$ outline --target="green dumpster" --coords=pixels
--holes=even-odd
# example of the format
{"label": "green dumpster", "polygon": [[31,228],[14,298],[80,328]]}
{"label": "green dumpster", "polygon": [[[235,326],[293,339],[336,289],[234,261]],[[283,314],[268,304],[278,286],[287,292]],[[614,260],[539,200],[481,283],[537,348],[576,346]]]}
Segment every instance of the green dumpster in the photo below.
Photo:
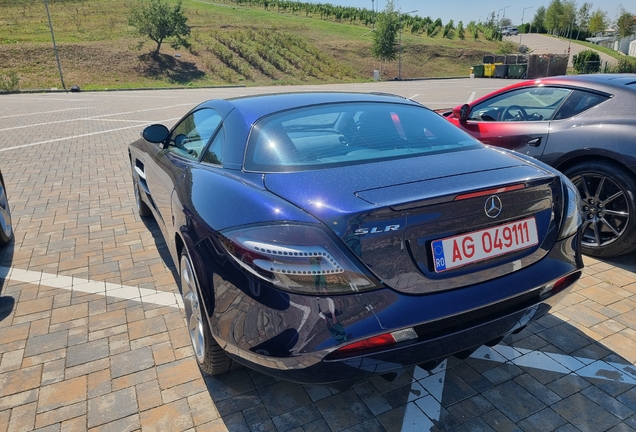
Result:
{"label": "green dumpster", "polygon": [[472,66],[474,76],[476,77],[474,78],[483,78],[484,76],[484,65],[482,64],[480,65],[476,65]]}
{"label": "green dumpster", "polygon": [[508,70],[508,77],[511,78],[522,78],[525,76],[527,68],[527,64],[510,64]]}

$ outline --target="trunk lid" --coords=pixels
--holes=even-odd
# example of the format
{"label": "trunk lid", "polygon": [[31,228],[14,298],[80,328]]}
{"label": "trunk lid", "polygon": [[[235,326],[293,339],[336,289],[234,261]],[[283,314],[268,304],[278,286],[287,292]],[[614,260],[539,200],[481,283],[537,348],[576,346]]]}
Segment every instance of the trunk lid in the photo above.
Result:
{"label": "trunk lid", "polygon": [[[267,189],[308,212],[328,226],[369,269],[388,286],[405,293],[423,293],[450,289],[484,281],[524,268],[542,258],[551,248],[556,240],[561,212],[561,183],[558,175],[505,153],[489,148],[481,149],[312,171],[266,174],[265,183]],[[525,221],[535,228],[532,241],[515,250],[489,255],[476,261],[462,256],[462,242],[468,242],[460,235],[484,236],[501,234],[507,224],[511,233],[519,221]],[[446,259],[461,259],[441,270],[434,264],[441,239],[446,239]],[[497,196],[497,208],[501,207],[496,217],[486,214],[487,199]]]}

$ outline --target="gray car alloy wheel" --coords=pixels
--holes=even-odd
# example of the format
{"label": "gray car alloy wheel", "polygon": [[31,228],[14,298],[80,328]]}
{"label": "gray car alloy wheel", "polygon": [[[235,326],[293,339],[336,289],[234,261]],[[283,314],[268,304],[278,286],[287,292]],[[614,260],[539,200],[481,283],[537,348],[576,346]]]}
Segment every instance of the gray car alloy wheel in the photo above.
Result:
{"label": "gray car alloy wheel", "polygon": [[13,231],[11,217],[6,191],[3,184],[0,182],[0,245],[9,243],[13,235]]}
{"label": "gray car alloy wheel", "polygon": [[636,183],[630,174],[620,166],[604,161],[582,163],[569,169],[564,172],[572,181],[579,191],[581,196],[581,212],[584,220],[581,232],[581,238],[583,253],[594,256],[615,256],[630,252],[635,249],[634,240],[636,236],[636,225],[633,220],[636,207],[634,197],[636,190]]}
{"label": "gray car alloy wheel", "polygon": [[589,247],[607,246],[617,240],[622,234],[630,221],[628,207],[624,191],[610,178],[598,174],[588,173],[580,175],[580,183],[585,194],[582,198],[582,209],[584,216],[583,236],[582,243]]}
{"label": "gray car alloy wheel", "polygon": [[201,305],[191,263],[186,254],[183,254],[181,258],[181,281],[182,293],[186,318],[186,322],[192,345],[195,355],[199,363],[203,363],[205,356],[205,349],[204,322],[202,316]]}

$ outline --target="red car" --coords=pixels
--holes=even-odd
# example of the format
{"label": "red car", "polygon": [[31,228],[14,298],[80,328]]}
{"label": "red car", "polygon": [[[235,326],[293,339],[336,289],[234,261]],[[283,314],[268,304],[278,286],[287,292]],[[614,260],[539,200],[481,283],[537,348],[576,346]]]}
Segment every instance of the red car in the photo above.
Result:
{"label": "red car", "polygon": [[616,256],[636,250],[636,74],[598,74],[594,75],[562,76],[551,77],[517,83],[496,91],[465,105],[459,106],[443,114],[448,120],[484,143],[509,149],[537,158],[567,175],[578,188],[582,198],[581,209],[585,219],[582,240],[583,251],[589,255],[603,257]]}

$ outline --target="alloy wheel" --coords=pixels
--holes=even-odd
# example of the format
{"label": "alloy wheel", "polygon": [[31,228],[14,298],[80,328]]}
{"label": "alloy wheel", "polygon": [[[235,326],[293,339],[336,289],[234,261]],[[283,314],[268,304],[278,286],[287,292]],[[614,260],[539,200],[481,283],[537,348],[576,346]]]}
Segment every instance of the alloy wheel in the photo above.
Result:
{"label": "alloy wheel", "polygon": [[584,221],[582,229],[582,242],[584,246],[595,248],[607,246],[620,238],[625,231],[630,221],[628,198],[625,191],[610,177],[597,173],[581,173],[571,179],[578,189],[581,195],[581,210]]}
{"label": "alloy wheel", "polygon": [[203,363],[205,356],[205,352],[204,325],[199,297],[193,270],[189,258],[184,254],[181,259],[181,283],[184,306],[186,317],[186,322],[192,345],[195,355],[199,363]]}
{"label": "alloy wheel", "polygon": [[2,232],[0,236],[0,240],[4,240],[7,242],[11,239],[13,231],[11,217],[6,191],[1,182],[0,184],[0,229]]}

